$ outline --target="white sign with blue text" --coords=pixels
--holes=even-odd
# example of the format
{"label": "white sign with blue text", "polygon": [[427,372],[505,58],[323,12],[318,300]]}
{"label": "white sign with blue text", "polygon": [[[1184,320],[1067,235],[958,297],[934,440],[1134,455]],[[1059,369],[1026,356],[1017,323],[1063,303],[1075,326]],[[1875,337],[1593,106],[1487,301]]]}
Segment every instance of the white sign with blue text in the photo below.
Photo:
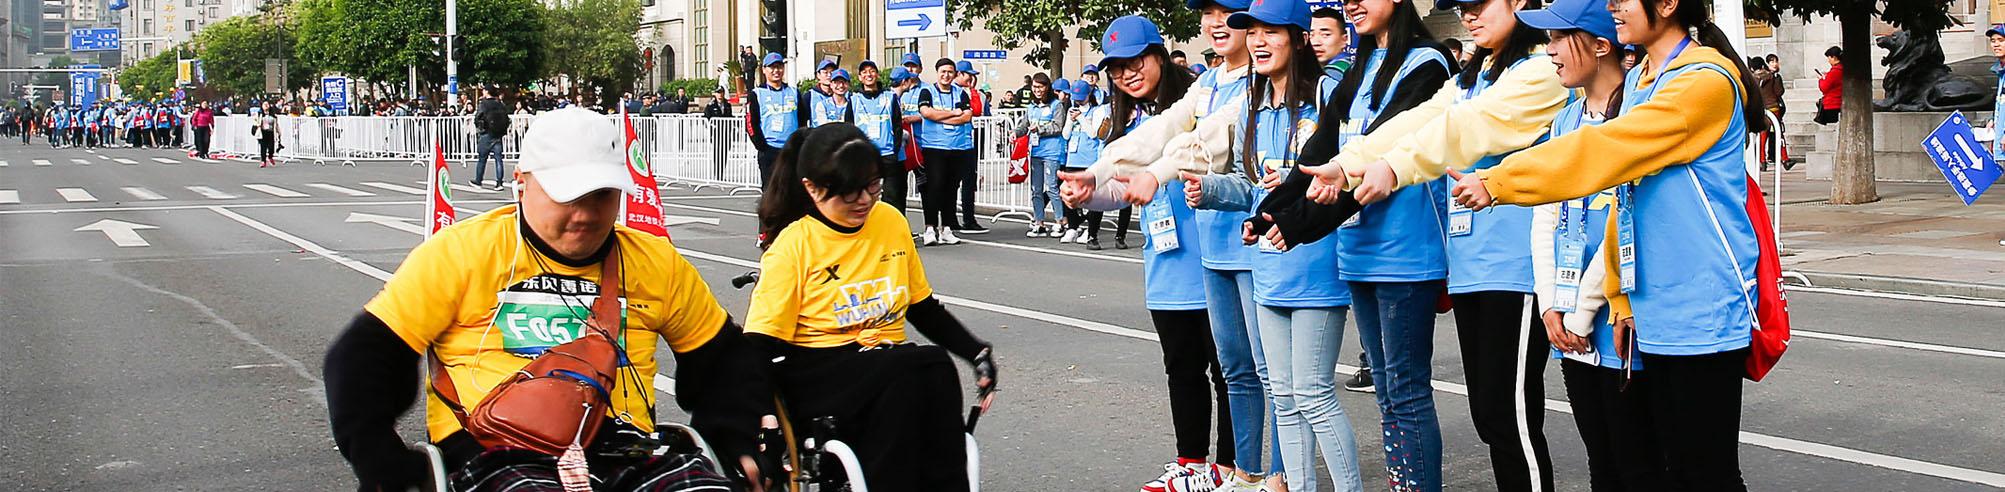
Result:
{"label": "white sign with blue text", "polygon": [[945,0],[885,0],[885,23],[886,39],[903,39],[945,36],[948,32]]}
{"label": "white sign with blue text", "polygon": [[1935,162],[1956,194],[1968,205],[1988,189],[2001,175],[1999,163],[1993,160],[1987,149],[1977,141],[1969,121],[1959,110],[1954,113],[1935,129],[1922,143],[1924,150]]}

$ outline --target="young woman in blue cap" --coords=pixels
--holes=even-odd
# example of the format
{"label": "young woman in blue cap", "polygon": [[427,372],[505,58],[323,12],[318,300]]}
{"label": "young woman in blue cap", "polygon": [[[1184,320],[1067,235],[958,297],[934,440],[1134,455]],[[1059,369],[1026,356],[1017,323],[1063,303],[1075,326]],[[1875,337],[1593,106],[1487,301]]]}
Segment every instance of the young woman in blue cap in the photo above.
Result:
{"label": "young woman in blue cap", "polygon": [[777,53],[769,53],[764,58],[760,69],[765,83],[753,89],[747,96],[747,117],[750,140],[757,152],[757,161],[760,174],[760,185],[762,189],[768,187],[774,161],[792,133],[806,125],[808,112],[807,103],[809,99],[801,90],[790,87],[784,79],[786,59]]}
{"label": "young woman in blue cap", "polygon": [[822,89],[812,92],[810,98],[809,127],[817,127],[836,122],[847,122],[854,123],[854,117],[849,99],[850,75],[847,70],[838,68],[830,71],[827,82]]}
{"label": "young woman in blue cap", "polygon": [[[1587,454],[1590,486],[1599,491],[1650,490],[1663,485],[1664,471],[1656,440],[1647,424],[1651,420],[1642,385],[1624,386],[1624,361],[1618,356],[1606,295],[1602,292],[1609,255],[1600,254],[1601,235],[1616,197],[1614,189],[1606,189],[1588,197],[1535,206],[1531,235],[1535,282],[1545,330],[1561,367],[1570,406]],[[1550,135],[1555,138],[1618,116],[1622,105],[1623,53],[1604,0],[1557,0],[1550,8],[1517,13],[1523,26],[1550,30],[1551,43],[1546,46],[1563,86],[1582,92],[1554,118]],[[1630,363],[1631,375],[1638,380],[1649,376],[1642,365]]]}
{"label": "young woman in blue cap", "polygon": [[[848,96],[851,114],[855,123],[876,145],[880,154],[880,176],[886,181],[882,201],[901,212],[905,210],[907,194],[906,173],[900,162],[903,149],[903,136],[900,107],[897,92],[885,84],[876,62],[867,59],[857,65],[862,91]],[[894,85],[906,77],[902,68],[894,67],[889,77]]]}
{"label": "young woman in blue cap", "polygon": [[1627,74],[1621,114],[1599,125],[1582,127],[1506,158],[1501,164],[1458,179],[1455,199],[1478,209],[1497,203],[1536,205],[1590,196],[1610,187],[1617,187],[1612,224],[1602,239],[1602,254],[1614,258],[1607,283],[1617,356],[1639,358],[1650,374],[1629,383],[1644,390],[1649,419],[1670,477],[1660,483],[1673,490],[1745,491],[1738,464],[1741,388],[1756,320],[1756,263],[1760,247],[1745,208],[1749,193],[1744,162],[1747,136],[1766,127],[1752,77],[1722,31],[1709,20],[1708,1],[1618,0],[1609,3],[1620,42],[1642,47],[1647,58]]}

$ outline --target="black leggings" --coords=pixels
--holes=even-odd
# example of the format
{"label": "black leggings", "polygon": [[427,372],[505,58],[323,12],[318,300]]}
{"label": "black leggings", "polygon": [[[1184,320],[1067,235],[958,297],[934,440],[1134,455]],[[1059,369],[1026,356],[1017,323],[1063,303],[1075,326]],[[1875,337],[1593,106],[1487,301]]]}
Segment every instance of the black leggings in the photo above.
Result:
{"label": "black leggings", "polygon": [[1655,433],[1669,472],[1668,488],[1673,490],[1746,491],[1738,463],[1738,443],[1744,364],[1750,350],[1743,348],[1732,351],[1705,355],[1675,356],[1640,354],[1649,377],[1638,379],[1632,386],[1642,382]]}
{"label": "black leggings", "polygon": [[922,148],[922,155],[927,174],[925,189],[922,193],[922,204],[924,208],[924,224],[929,227],[945,225],[951,227],[958,226],[955,215],[955,202],[958,186],[963,177],[961,173],[963,161],[973,161],[975,157],[974,150],[955,150]]}
{"label": "black leggings", "polygon": [[[1162,349],[1178,458],[1205,461],[1212,443],[1216,442],[1217,458],[1214,463],[1233,463],[1235,458],[1225,385],[1211,333],[1207,310],[1149,310]],[[1212,440],[1214,402],[1216,406],[1216,441]]]}
{"label": "black leggings", "polygon": [[1652,418],[1645,394],[1646,379],[1653,374],[1647,371],[1632,371],[1635,381],[1624,390],[1624,373],[1621,369],[1596,366],[1572,360],[1562,360],[1561,367],[1569,402],[1587,454],[1591,490],[1621,492],[1662,490],[1666,483],[1662,454],[1650,425]]}
{"label": "black leggings", "polygon": [[1499,291],[1485,291],[1451,295],[1469,394],[1469,405],[1478,435],[1488,447],[1498,491],[1513,491],[1548,490],[1553,490],[1552,466],[1546,439],[1543,434],[1543,372],[1551,349],[1535,302],[1528,294]]}
{"label": "black leggings", "polygon": [[272,160],[275,156],[276,146],[276,141],[274,135],[266,134],[259,138],[260,160],[264,161]]}
{"label": "black leggings", "polygon": [[811,432],[815,417],[829,416],[835,419],[836,435],[856,451],[871,490],[891,491],[959,492],[968,490],[962,399],[956,364],[945,350],[935,346],[905,345],[860,352],[854,345],[820,349],[783,346],[784,359],[774,365],[774,377],[796,432]]}

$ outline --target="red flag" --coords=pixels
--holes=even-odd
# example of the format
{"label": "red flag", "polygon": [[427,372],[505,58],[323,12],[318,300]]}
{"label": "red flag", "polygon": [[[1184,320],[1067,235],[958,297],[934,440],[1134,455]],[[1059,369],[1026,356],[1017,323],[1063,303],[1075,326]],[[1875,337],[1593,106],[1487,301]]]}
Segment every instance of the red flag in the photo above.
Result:
{"label": "red flag", "polygon": [[434,161],[427,178],[428,198],[426,207],[427,227],[427,238],[456,221],[456,212],[451,203],[449,171],[440,144],[435,141],[434,150]]}
{"label": "red flag", "polygon": [[628,170],[637,189],[635,193],[628,194],[622,221],[630,228],[662,237],[668,238],[660,205],[660,201],[653,173],[642,148],[636,145],[638,138],[629,115],[622,109],[622,120],[625,131],[624,143]]}

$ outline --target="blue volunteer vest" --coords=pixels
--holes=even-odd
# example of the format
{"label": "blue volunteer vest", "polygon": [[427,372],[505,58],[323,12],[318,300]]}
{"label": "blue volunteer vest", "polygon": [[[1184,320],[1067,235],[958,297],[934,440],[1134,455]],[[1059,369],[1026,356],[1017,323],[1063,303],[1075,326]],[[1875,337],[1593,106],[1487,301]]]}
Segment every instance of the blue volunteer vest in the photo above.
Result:
{"label": "blue volunteer vest", "polygon": [[[964,150],[973,149],[972,124],[949,125],[926,119],[917,134],[918,145],[924,148],[950,150]],[[943,92],[934,84],[925,84],[922,88],[932,107],[937,109],[952,110],[969,101],[966,90],[958,86],[951,86],[951,90]]]}
{"label": "blue volunteer vest", "polygon": [[[1252,253],[1253,300],[1259,305],[1288,308],[1326,308],[1351,305],[1348,285],[1338,280],[1338,241],[1321,241],[1299,245],[1282,253],[1263,242]],[[1267,174],[1292,172],[1301,146],[1317,128],[1320,104],[1336,89],[1333,79],[1321,78],[1318,103],[1297,109],[1293,120],[1287,108],[1268,107],[1255,114],[1254,150],[1258,165],[1253,166],[1254,175],[1248,176],[1256,182]],[[1250,203],[1257,204],[1268,195],[1268,191],[1255,185]]]}
{"label": "blue volunteer vest", "polygon": [[[1199,245],[1204,267],[1222,271],[1246,271],[1252,269],[1253,247],[1244,244],[1242,238],[1242,222],[1251,216],[1249,211],[1201,209],[1195,213],[1200,234]],[[1203,116],[1219,111],[1225,106],[1246,100],[1248,78],[1245,71],[1227,80],[1227,69],[1219,68],[1199,75],[1194,86],[1198,89],[1185,97],[1203,97]],[[1244,116],[1227,116],[1237,118]]]}
{"label": "blue volunteer vest", "polygon": [[1097,160],[1105,143],[1093,133],[1108,116],[1110,106],[1102,104],[1083,110],[1080,117],[1073,120],[1070,134],[1067,138],[1067,155],[1061,167],[1068,169],[1087,169]]}
{"label": "blue volunteer vest", "polygon": [[894,140],[897,109],[897,95],[890,90],[878,92],[875,96],[867,96],[860,93],[852,93],[848,96],[855,119],[855,123],[872,141],[879,151],[880,156],[891,156],[898,152],[898,143]]}
{"label": "blue volunteer vest", "polygon": [[[1562,234],[1568,232],[1564,227],[1582,227],[1584,232],[1581,265],[1585,268],[1598,256],[1616,196],[1612,188],[1581,199],[1572,200],[1562,203],[1575,207],[1584,219],[1584,223],[1563,223],[1553,231],[1553,256],[1559,258]],[[1594,330],[1589,337],[1594,350],[1590,357],[1597,366],[1618,369],[1623,368],[1623,361],[1617,355],[1609,307],[1605,305],[1596,312],[1592,323]],[[1599,121],[1587,121],[1584,117],[1585,99],[1576,99],[1562,110],[1553,123],[1548,138],[1555,138],[1571,132],[1583,125],[1599,124]],[[1630,364],[1631,370],[1641,370],[1643,366],[1640,358],[1633,358]],[[1552,352],[1555,359],[1562,354],[1555,348]]]}
{"label": "blue volunteer vest", "polygon": [[[1199,310],[1207,307],[1199,252],[1196,248],[1200,233],[1195,226],[1195,212],[1184,199],[1183,189],[1184,183],[1179,179],[1163,184],[1151,202],[1140,209],[1144,240],[1143,252],[1144,268],[1145,308],[1152,310]],[[1151,233],[1151,224],[1167,219],[1172,225],[1175,245],[1171,247],[1166,240],[1159,244],[1156,234]],[[1130,132],[1153,115],[1145,115],[1132,121],[1128,128]]]}
{"label": "blue volunteer vest", "polygon": [[[1447,186],[1444,179],[1407,187],[1394,192],[1386,199],[1369,205],[1339,228],[1337,233],[1340,243],[1338,269],[1341,280],[1375,282],[1414,282],[1443,279],[1448,273],[1445,245],[1447,214],[1445,203]],[[1356,138],[1380,116],[1380,110],[1372,108],[1372,84],[1386,56],[1386,48],[1373,51],[1350,107],[1349,118],[1340,130],[1340,138],[1346,142]],[[1383,98],[1389,98],[1413,71],[1430,63],[1448,67],[1447,59],[1433,48],[1411,49]]]}
{"label": "blue volunteer vest", "polygon": [[[1066,140],[1062,134],[1058,136],[1046,137],[1038,137],[1035,143],[1030,150],[1030,157],[1052,160],[1061,160],[1065,158],[1066,150]],[[1050,103],[1030,106],[1026,111],[1026,117],[1034,124],[1048,124],[1061,118],[1066,110],[1063,102],[1053,99]]]}
{"label": "blue volunteer vest", "polygon": [[[1451,209],[1447,251],[1449,270],[1447,287],[1450,294],[1490,291],[1529,293],[1534,291],[1529,239],[1532,208],[1513,205],[1497,205],[1479,212],[1468,213],[1470,231],[1458,234],[1454,227],[1455,205],[1451,197],[1443,195],[1443,206]],[[1493,167],[1516,150],[1487,156],[1458,171],[1465,172]],[[1458,91],[1457,103],[1474,98],[1493,84],[1485,77],[1479,77],[1471,89]],[[1547,56],[1542,54],[1535,54],[1515,62],[1508,70],[1514,70],[1524,61]],[[1547,138],[1541,137],[1534,145],[1544,142]]]}
{"label": "blue volunteer vest", "polygon": [[843,121],[844,117],[849,114],[850,106],[846,104],[836,104],[836,98],[832,95],[823,93],[817,90],[809,91],[810,103],[809,127],[817,127],[832,123]]}
{"label": "blue volunteer vest", "polygon": [[783,147],[792,133],[799,129],[799,91],[787,86],[774,89],[769,86],[763,85],[754,89],[760,108],[760,129],[766,144],[774,148]]}

